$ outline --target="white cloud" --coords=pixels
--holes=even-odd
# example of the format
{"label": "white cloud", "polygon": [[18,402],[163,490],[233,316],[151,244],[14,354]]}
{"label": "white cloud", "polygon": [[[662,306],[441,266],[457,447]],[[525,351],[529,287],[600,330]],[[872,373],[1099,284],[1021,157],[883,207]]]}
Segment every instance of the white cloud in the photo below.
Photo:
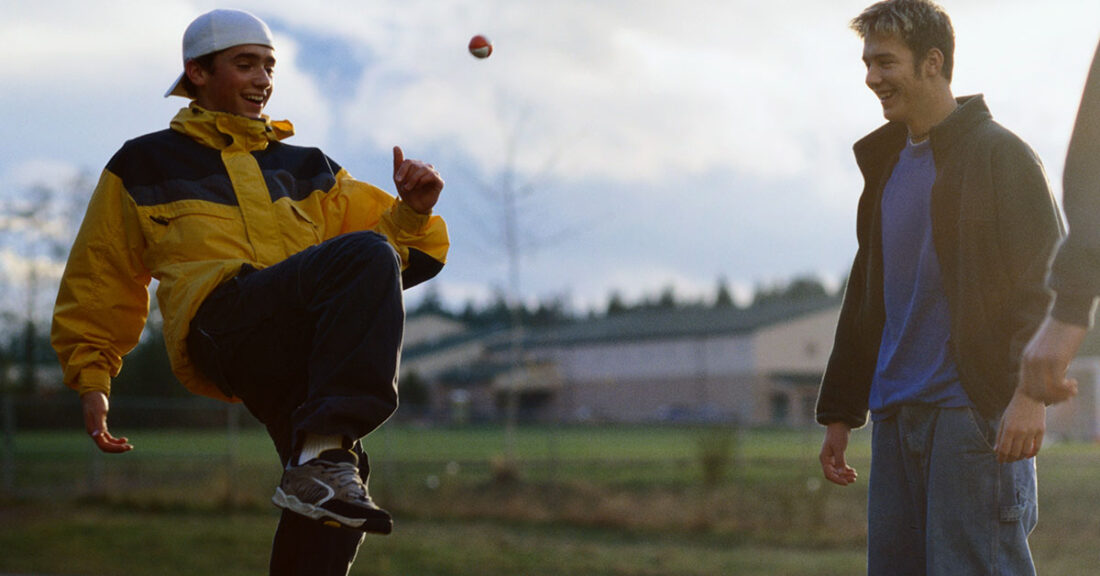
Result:
{"label": "white cloud", "polygon": [[[863,88],[857,38],[845,26],[866,2],[807,2],[777,10],[752,2],[557,2],[536,7],[499,0],[475,3],[418,1],[399,4],[332,2],[317,10],[302,10],[298,2],[245,2],[243,6],[279,23],[338,38],[369,65],[355,93],[331,93],[298,67],[293,34],[280,36],[278,90],[269,113],[293,119],[310,142],[322,145],[337,137],[383,149],[398,141],[413,146],[456,147],[489,174],[500,170],[509,154],[507,139],[519,129],[523,143],[515,161],[520,170],[537,171],[552,157],[562,178],[660,179],[730,167],[753,176],[782,178],[829,170],[836,155],[821,153],[824,148],[846,149],[854,138],[879,122],[874,101]],[[41,70],[56,69],[67,82],[118,95],[128,93],[140,109],[152,74],[165,86],[178,70],[178,41],[185,23],[211,3],[62,3],[60,10],[20,6],[0,31],[28,46],[26,54],[0,56],[0,73],[37,85],[57,80]],[[992,17],[988,1],[952,5],[959,37],[960,88],[975,87],[1001,100],[1006,119],[1029,111],[1039,126],[1068,129],[1069,115],[1035,110],[1032,100],[1015,95],[1023,90],[1060,101],[1084,80],[1081,72],[1060,76],[1064,59],[1078,65],[1088,57],[1089,27],[1100,11],[1086,1],[1054,3],[1001,2]],[[492,58],[478,62],[465,53],[465,41],[475,32],[488,33],[498,46]],[[1053,57],[1061,47],[1084,55],[1070,59]],[[1037,136],[1048,150],[1065,141]],[[1049,82],[1032,81],[1042,73]]]}
{"label": "white cloud", "polygon": [[18,165],[8,167],[9,171],[5,174],[0,175],[4,181],[13,186],[8,191],[20,190],[36,186],[42,186],[54,189],[62,189],[71,185],[84,172],[81,168],[73,163],[57,159],[43,158],[39,159],[31,159]]}
{"label": "white cloud", "polygon": [[277,50],[278,60],[271,103],[264,112],[275,119],[290,119],[295,127],[296,135],[291,143],[324,147],[331,137],[331,132],[337,128],[332,107],[329,103],[330,97],[324,93],[324,87],[317,84],[298,64],[299,46],[293,39],[288,38],[280,40]]}
{"label": "white cloud", "polygon": [[[147,82],[149,76],[136,73],[143,67],[162,65],[166,45],[172,48],[174,66],[178,73],[183,28],[193,16],[186,3],[168,1],[153,3],[137,1],[101,2],[64,0],[43,2],[5,2],[3,8],[4,18],[0,23],[0,37],[5,37],[7,46],[19,46],[18,50],[6,50],[0,53],[0,73],[9,81],[18,81],[23,88],[69,91],[83,84],[107,84],[131,80]],[[166,43],[164,38],[173,38],[172,42]]]}
{"label": "white cloud", "polygon": [[0,267],[4,272],[0,293],[0,318],[11,315],[25,315],[28,310],[32,310],[36,318],[48,318],[52,312],[57,285],[64,268],[64,263],[40,257],[34,258],[26,258],[7,249],[0,249]]}
{"label": "white cloud", "polygon": [[[393,144],[448,155],[452,170],[495,179],[511,159],[525,181],[549,167],[547,197],[527,224],[592,226],[579,241],[549,250],[524,268],[524,290],[560,293],[568,285],[575,299],[603,302],[610,289],[653,293],[671,282],[686,294],[706,294],[721,274],[744,286],[793,271],[843,269],[854,248],[854,213],[861,182],[849,149],[853,141],[882,122],[879,106],[864,85],[859,42],[846,23],[872,0],[803,0],[798,2],[630,0],[519,2],[504,0],[335,0],[307,7],[297,0],[241,0],[236,4],[269,20],[279,41],[276,92],[268,113],[294,121],[299,133],[291,143],[319,146],[354,172],[370,180]],[[0,91],[0,123],[14,136],[0,140],[0,171],[10,189],[13,175],[62,173],[74,166],[97,171],[125,139],[165,127],[184,100],[160,98],[180,69],[180,37],[191,18],[218,5],[213,0],[0,2],[0,37],[20,49],[0,52],[0,75],[9,89]],[[996,118],[1030,142],[1043,158],[1056,188],[1074,111],[1097,38],[1100,6],[1095,0],[944,0],[958,31],[955,93],[984,92]],[[471,247],[487,212],[454,218],[472,184],[452,171],[444,201],[455,242],[451,264],[439,283],[457,294],[484,297],[507,273],[497,253],[489,257]],[[465,52],[467,40],[482,32],[496,43],[492,58],[477,61]],[[337,51],[318,54],[318,42],[328,38]],[[649,245],[654,234],[668,234],[674,240]]]}

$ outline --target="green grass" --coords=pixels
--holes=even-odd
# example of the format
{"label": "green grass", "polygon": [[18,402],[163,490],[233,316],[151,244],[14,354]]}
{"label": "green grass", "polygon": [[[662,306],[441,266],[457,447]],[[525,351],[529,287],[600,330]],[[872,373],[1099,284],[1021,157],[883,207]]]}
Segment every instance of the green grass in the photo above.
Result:
{"label": "green grass", "polygon": [[[855,574],[864,571],[866,482],[843,489],[821,481],[817,459],[822,431],[750,430],[734,436],[723,475],[709,485],[704,482],[702,454],[722,447],[730,432],[686,427],[521,427],[515,441],[518,481],[501,481],[504,432],[497,428],[423,428],[391,423],[370,437],[372,494],[397,517],[394,536],[367,538],[352,574],[391,575],[602,574],[613,575],[713,574],[766,575]],[[237,440],[237,459],[229,459],[225,431],[124,430],[138,449],[122,456],[99,456],[81,431],[21,433],[16,439],[16,491],[0,498],[0,573],[74,574],[263,574],[278,513],[267,501],[281,470],[264,432],[247,426]],[[1100,446],[1089,444],[1048,445],[1040,456],[1040,525],[1030,541],[1041,574],[1091,574],[1100,519],[1094,503],[1100,490]],[[854,434],[848,460],[866,476],[869,462],[869,433]]]}
{"label": "green grass", "polygon": [[[701,477],[698,450],[711,430],[701,428],[624,426],[620,427],[523,427],[516,438],[514,456],[519,462],[524,479],[533,482],[581,482],[624,487],[651,486],[673,487],[697,484]],[[228,440],[224,431],[180,431],[150,430],[116,431],[128,436],[136,450],[120,456],[102,456],[96,453],[80,430],[17,435],[14,447],[21,461],[34,465],[19,480],[29,490],[41,485],[43,480],[56,476],[63,467],[71,471],[63,475],[85,483],[87,475],[73,475],[72,466],[87,470],[97,457],[107,481],[127,482],[141,476],[156,478],[160,469],[178,470],[183,478],[193,473],[216,476],[227,467]],[[390,425],[371,435],[366,443],[377,482],[403,484],[413,475],[424,481],[430,476],[445,477],[457,467],[467,482],[487,481],[492,476],[492,463],[505,455],[504,434],[500,428],[484,427],[445,429]],[[816,431],[739,431],[730,474],[740,481],[767,485],[790,476],[817,476],[816,455],[820,440]],[[245,481],[259,474],[266,483],[265,469],[277,474],[277,458],[265,433],[257,428],[244,428],[237,441],[237,468],[248,471]],[[854,442],[852,449],[854,459],[867,454],[870,448]],[[172,483],[171,477],[156,480],[162,483]],[[770,467],[769,460],[781,463]]]}
{"label": "green grass", "polygon": [[[738,574],[742,575],[809,574],[832,575],[853,574],[861,564],[862,553],[855,550],[807,550],[754,546],[718,538],[666,533],[634,534],[615,531],[493,522],[400,520],[393,536],[367,538],[360,550],[352,575],[382,575],[455,576],[480,574],[539,575],[582,574],[594,576]],[[276,514],[272,512],[221,514],[192,510],[167,514],[116,506],[86,505],[71,513],[52,508],[19,511],[24,516],[19,527],[0,528],[0,549],[18,552],[0,555],[0,569],[9,572],[118,576],[218,574],[227,576],[264,573]]]}

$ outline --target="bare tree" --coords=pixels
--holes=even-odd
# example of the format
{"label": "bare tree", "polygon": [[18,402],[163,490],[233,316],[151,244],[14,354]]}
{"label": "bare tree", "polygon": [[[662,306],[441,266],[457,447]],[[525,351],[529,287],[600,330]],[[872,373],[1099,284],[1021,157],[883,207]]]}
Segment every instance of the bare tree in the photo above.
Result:
{"label": "bare tree", "polygon": [[[60,189],[44,185],[35,185],[26,190],[0,196],[0,319],[0,340],[5,342],[19,333],[18,325],[22,324],[22,375],[20,384],[25,391],[32,392],[37,386],[38,326],[44,324],[43,319],[49,317],[52,301],[43,295],[55,293],[60,270],[76,232],[76,223],[92,185],[86,174],[79,174]],[[4,439],[0,443],[1,485],[9,492],[14,489],[15,469],[14,455],[15,415],[12,384],[8,376],[13,361],[6,346],[0,346],[0,431]]]}
{"label": "bare tree", "polygon": [[8,325],[8,333],[1,335],[6,339],[21,333],[22,349],[20,354],[23,365],[21,387],[32,392],[37,386],[36,369],[39,342],[52,310],[53,299],[64,263],[78,227],[79,218],[92,188],[90,177],[82,171],[58,187],[36,183],[25,190],[0,198],[0,255],[4,262],[0,285],[5,297],[0,300],[0,314],[18,320]]}
{"label": "bare tree", "polygon": [[484,220],[485,212],[493,213],[493,219],[499,226],[495,235],[488,229],[481,227],[475,228],[485,232],[488,238],[482,238],[489,251],[501,251],[507,263],[507,301],[511,321],[510,344],[510,359],[513,374],[505,391],[505,461],[514,461],[515,433],[519,414],[520,394],[527,377],[523,346],[524,335],[523,314],[524,300],[521,282],[521,266],[524,255],[565,237],[570,232],[564,229],[538,238],[531,232],[539,227],[524,225],[527,205],[537,191],[539,185],[546,182],[560,160],[561,151],[554,153],[531,175],[521,179],[517,169],[517,154],[526,136],[521,132],[530,114],[521,113],[514,123],[510,123],[504,138],[504,161],[493,182],[488,182],[474,175],[469,175],[478,185],[486,204],[482,209],[471,210],[479,222]]}

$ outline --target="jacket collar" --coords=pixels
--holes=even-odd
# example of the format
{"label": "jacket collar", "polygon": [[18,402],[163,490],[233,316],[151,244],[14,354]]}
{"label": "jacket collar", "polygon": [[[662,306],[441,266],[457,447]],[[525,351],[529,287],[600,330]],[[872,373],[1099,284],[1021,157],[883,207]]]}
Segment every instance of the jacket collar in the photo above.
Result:
{"label": "jacket collar", "polygon": [[280,141],[293,135],[293,126],[288,120],[272,121],[265,115],[260,120],[228,113],[210,111],[192,103],[189,107],[181,109],[171,121],[170,127],[174,130],[190,137],[208,147],[220,150],[232,147],[250,151],[265,150],[270,142]]}
{"label": "jacket collar", "polygon": [[[984,101],[983,94],[957,97],[958,108],[942,121],[933,127],[929,136],[934,154],[938,157],[948,150],[977,124],[992,118],[991,114]],[[871,172],[879,169],[897,155],[906,144],[908,132],[904,124],[899,122],[890,122],[877,129],[855,143],[853,147],[858,164],[865,177]]]}
{"label": "jacket collar", "polygon": [[937,156],[941,155],[956,144],[978,124],[993,119],[981,93],[977,95],[960,97],[957,101],[959,105],[955,111],[937,125],[933,127],[930,133],[930,139],[933,150]]}

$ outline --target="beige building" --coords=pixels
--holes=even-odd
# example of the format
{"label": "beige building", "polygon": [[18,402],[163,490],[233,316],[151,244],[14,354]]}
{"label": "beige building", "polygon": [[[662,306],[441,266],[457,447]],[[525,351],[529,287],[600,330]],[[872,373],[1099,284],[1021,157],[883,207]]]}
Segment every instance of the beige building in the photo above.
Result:
{"label": "beige building", "polygon": [[[836,298],[756,309],[704,309],[650,310],[591,320],[545,330],[526,330],[522,339],[522,369],[516,369],[510,332],[506,329],[479,333],[471,332],[462,323],[439,316],[413,316],[408,321],[402,375],[415,374],[431,384],[436,415],[448,416],[459,402],[464,414],[483,419],[500,419],[507,394],[518,392],[524,418],[560,421],[737,421],[747,425],[812,426],[819,382],[830,354],[840,305]],[[1100,441],[1100,331],[1092,330],[1068,373],[1079,381],[1079,395],[1070,401],[1048,408],[1047,436],[1052,440]]]}
{"label": "beige building", "polygon": [[1100,441],[1100,330],[1094,328],[1089,333],[1081,347],[1076,359],[1071,363],[1067,376],[1077,379],[1079,392],[1076,397],[1064,403],[1049,407],[1047,411],[1047,438],[1053,440]]}
{"label": "beige building", "polygon": [[409,317],[405,326],[402,365],[402,374],[415,374],[430,381],[438,379],[441,375],[457,367],[471,365],[477,363],[483,355],[485,347],[484,340],[469,332],[463,323],[440,315],[418,315]]}
{"label": "beige building", "polygon": [[758,419],[767,418],[773,423],[806,426],[813,425],[818,388],[831,351],[840,309],[839,304],[833,304],[816,311],[807,313],[761,328],[754,336],[754,364],[756,372],[768,376],[762,392],[767,395],[766,414],[758,414]]}
{"label": "beige building", "polygon": [[[830,350],[840,303],[834,298],[775,304],[747,309],[698,308],[638,311],[541,330],[528,330],[523,334],[520,369],[516,367],[517,350],[508,330],[479,335],[466,334],[443,321],[410,319],[402,374],[414,372],[433,383],[437,410],[447,410],[447,403],[456,398],[468,403],[474,417],[499,418],[507,394],[518,393],[523,418],[556,421],[736,421],[746,425],[812,425],[817,387]],[[444,327],[448,332],[433,339],[416,335],[421,329]]]}
{"label": "beige building", "polygon": [[1088,356],[1075,359],[1069,367],[1068,376],[1077,379],[1079,392],[1076,397],[1064,403],[1049,407],[1047,411],[1047,438],[1060,439],[1080,441],[1100,441],[1100,403],[1098,403],[1098,389],[1100,389],[1100,356]]}

